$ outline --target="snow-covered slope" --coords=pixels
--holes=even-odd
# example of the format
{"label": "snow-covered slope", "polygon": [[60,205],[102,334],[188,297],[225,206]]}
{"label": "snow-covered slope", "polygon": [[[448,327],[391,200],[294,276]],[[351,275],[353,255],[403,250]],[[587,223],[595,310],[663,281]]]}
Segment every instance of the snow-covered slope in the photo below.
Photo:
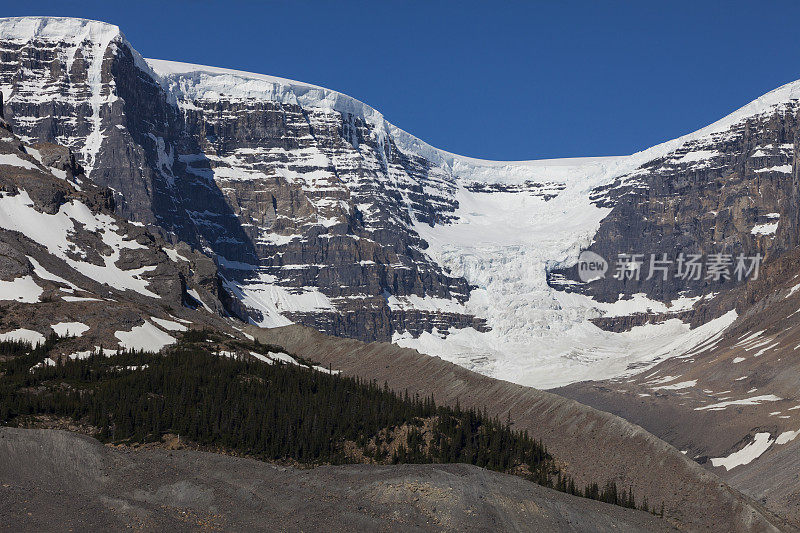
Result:
{"label": "snow-covered slope", "polygon": [[[132,224],[112,213],[109,190],[99,187],[86,178],[66,148],[50,144],[24,145],[0,120],[0,295],[0,339],[43,342],[54,333],[64,337],[41,364],[53,364],[61,357],[85,357],[102,347],[113,350],[119,347],[157,349],[176,340],[168,332],[173,331],[179,316],[192,317],[185,323],[209,323],[220,329],[232,331],[215,310],[195,310],[200,294],[218,310],[223,307],[215,297],[216,283],[214,263],[207,256],[185,250],[183,263],[171,258],[165,243],[140,225]],[[203,271],[212,273],[206,279]]]}

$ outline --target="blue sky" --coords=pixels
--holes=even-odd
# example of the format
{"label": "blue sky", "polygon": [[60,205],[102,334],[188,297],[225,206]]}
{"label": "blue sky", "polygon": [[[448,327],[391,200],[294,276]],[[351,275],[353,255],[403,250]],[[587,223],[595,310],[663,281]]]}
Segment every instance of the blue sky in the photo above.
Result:
{"label": "blue sky", "polygon": [[37,0],[34,5],[3,1],[3,15],[72,15],[116,23],[145,57],[191,62],[271,74],[309,82],[347,93],[379,109],[391,122],[440,148],[469,156],[493,159],[516,159],[627,154],[700,128],[779,85],[800,78],[800,41],[795,34],[800,7],[796,2],[658,2],[577,2],[376,1],[156,2],[56,2]]}

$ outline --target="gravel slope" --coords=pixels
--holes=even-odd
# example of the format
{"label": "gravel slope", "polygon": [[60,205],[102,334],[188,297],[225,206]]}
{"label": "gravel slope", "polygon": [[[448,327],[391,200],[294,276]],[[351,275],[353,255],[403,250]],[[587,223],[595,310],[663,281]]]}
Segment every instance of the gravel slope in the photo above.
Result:
{"label": "gravel slope", "polygon": [[574,497],[537,486],[519,478],[464,465],[342,466],[303,470],[204,452],[160,449],[137,450],[106,447],[92,438],[61,431],[0,428],[0,531],[115,530],[126,528],[151,531],[216,530],[324,531],[551,531],[555,532],[670,531],[667,522],[645,513]]}

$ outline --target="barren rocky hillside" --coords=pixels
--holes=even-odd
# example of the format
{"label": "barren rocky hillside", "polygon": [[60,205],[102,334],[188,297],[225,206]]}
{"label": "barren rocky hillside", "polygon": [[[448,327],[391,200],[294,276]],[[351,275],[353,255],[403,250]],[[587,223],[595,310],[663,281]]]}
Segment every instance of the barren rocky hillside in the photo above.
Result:
{"label": "barren rocky hillside", "polygon": [[464,465],[405,465],[389,467],[359,465],[299,469],[203,452],[159,449],[139,450],[106,447],[89,438],[59,431],[0,429],[0,496],[0,528],[5,531],[75,529],[200,530],[264,530],[289,531],[317,529],[327,531],[379,530],[428,531],[529,531],[625,531],[636,532],[675,531],[664,521],[646,513],[565,495],[516,478]]}

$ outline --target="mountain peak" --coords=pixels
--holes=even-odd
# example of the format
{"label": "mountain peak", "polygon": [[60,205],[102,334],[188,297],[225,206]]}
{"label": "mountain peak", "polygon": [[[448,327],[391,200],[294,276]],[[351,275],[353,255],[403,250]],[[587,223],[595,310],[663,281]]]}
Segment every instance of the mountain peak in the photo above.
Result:
{"label": "mountain peak", "polygon": [[0,19],[0,38],[6,40],[17,42],[26,42],[37,39],[56,41],[79,42],[86,40],[98,42],[109,42],[117,37],[124,37],[118,26],[99,21],[78,18],[62,17],[12,17]]}

